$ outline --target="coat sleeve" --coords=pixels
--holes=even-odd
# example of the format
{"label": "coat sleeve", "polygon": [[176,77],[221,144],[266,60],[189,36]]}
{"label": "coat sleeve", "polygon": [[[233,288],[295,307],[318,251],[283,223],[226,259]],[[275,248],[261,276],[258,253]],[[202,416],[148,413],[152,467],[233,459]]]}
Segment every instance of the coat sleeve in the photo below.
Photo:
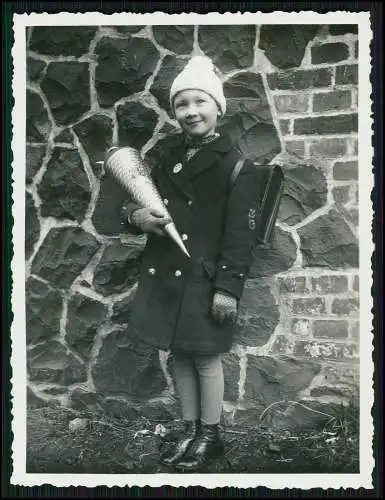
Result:
{"label": "coat sleeve", "polygon": [[260,214],[260,188],[256,171],[257,167],[250,161],[246,161],[236,181],[231,190],[226,206],[225,223],[219,251],[214,287],[218,290],[222,290],[231,294],[240,299],[249,270],[253,261],[256,246],[259,242]]}

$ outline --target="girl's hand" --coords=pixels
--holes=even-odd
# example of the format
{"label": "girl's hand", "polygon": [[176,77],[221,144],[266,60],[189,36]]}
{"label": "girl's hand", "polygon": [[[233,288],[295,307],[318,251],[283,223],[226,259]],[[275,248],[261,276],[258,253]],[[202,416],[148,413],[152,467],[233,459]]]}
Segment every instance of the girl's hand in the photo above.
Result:
{"label": "girl's hand", "polygon": [[226,321],[235,322],[237,318],[237,298],[224,292],[218,291],[214,295],[212,306],[212,314],[214,319],[218,324],[222,324]]}
{"label": "girl's hand", "polygon": [[134,225],[144,232],[149,233],[153,233],[163,237],[165,233],[163,230],[164,226],[171,222],[171,218],[169,216],[165,216],[164,213],[152,208],[141,208],[134,211],[131,215],[131,220]]}

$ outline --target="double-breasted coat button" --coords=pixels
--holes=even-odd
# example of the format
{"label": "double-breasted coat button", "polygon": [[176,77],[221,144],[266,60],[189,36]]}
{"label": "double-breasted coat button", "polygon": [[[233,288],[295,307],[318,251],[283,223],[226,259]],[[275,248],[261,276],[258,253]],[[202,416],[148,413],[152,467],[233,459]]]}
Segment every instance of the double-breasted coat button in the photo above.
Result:
{"label": "double-breasted coat button", "polygon": [[149,268],[148,270],[148,274],[150,275],[154,275],[156,271],[155,268]]}
{"label": "double-breasted coat button", "polygon": [[188,200],[188,203],[187,203],[189,207],[191,207],[193,203],[192,200]]}
{"label": "double-breasted coat button", "polygon": [[244,274],[243,273],[239,273],[239,277],[242,278],[244,277]]}
{"label": "double-breasted coat button", "polygon": [[165,199],[164,197],[163,202],[166,207],[169,203],[169,200],[166,198]]}
{"label": "double-breasted coat button", "polygon": [[186,234],[182,234],[181,238],[182,238],[183,241],[186,241],[188,239],[188,235]]}
{"label": "double-breasted coat button", "polygon": [[228,269],[227,268],[227,265],[223,265],[220,267],[224,270]]}
{"label": "double-breasted coat button", "polygon": [[175,174],[179,173],[182,169],[183,167],[181,163],[177,163],[173,168],[173,173]]}
{"label": "double-breasted coat button", "polygon": [[181,277],[182,273],[180,270],[176,270],[174,274],[175,277],[177,278]]}

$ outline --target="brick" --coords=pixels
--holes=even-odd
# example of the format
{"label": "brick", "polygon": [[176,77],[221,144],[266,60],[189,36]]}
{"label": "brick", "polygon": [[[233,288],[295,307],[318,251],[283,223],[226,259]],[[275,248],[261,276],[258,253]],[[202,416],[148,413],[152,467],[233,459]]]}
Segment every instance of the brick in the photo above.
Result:
{"label": "brick", "polygon": [[342,65],[336,67],[336,76],[335,81],[336,85],[341,84],[358,84],[358,64],[352,65]]}
{"label": "brick", "polygon": [[308,291],[306,287],[306,277],[292,277],[290,278],[278,278],[278,282],[279,288],[280,293],[305,293]]}
{"label": "brick", "polygon": [[341,25],[336,24],[332,25],[329,25],[329,33],[332,35],[342,35],[350,33],[355,34],[359,33],[358,32],[358,24],[345,24]]}
{"label": "brick", "polygon": [[344,320],[316,320],[313,324],[313,333],[314,337],[320,338],[332,338],[339,339],[348,337],[348,322]]}
{"label": "brick", "polygon": [[313,340],[297,339],[291,335],[278,335],[271,349],[272,354],[286,355],[316,360],[329,360],[342,361],[355,360],[359,358],[359,353],[357,343],[347,342],[337,342],[322,340]]}
{"label": "brick", "polygon": [[360,322],[358,321],[356,321],[352,323],[351,328],[351,333],[350,333],[352,340],[359,341],[360,333]]}
{"label": "brick", "polygon": [[358,40],[357,40],[354,45],[354,56],[357,60],[358,59],[359,53],[359,44]]}
{"label": "brick", "polygon": [[324,298],[317,297],[315,298],[299,298],[293,300],[293,313],[296,314],[307,314],[305,315],[321,314],[326,312],[326,310]]}
{"label": "brick", "polygon": [[355,291],[359,291],[359,276],[357,275],[355,275],[353,279],[353,290]]}
{"label": "brick", "polygon": [[346,276],[321,276],[316,278],[313,276],[311,280],[312,284],[312,290],[318,293],[328,294],[333,293],[340,293],[348,291],[348,281]]}
{"label": "brick", "polygon": [[292,327],[291,329],[293,334],[303,337],[309,337],[311,334],[311,321],[307,319],[301,318],[292,321]]}
{"label": "brick", "polygon": [[317,64],[339,62],[345,60],[349,57],[349,51],[348,47],[345,43],[339,42],[334,43],[327,43],[320,45],[313,46],[311,49],[311,61],[313,64]]}
{"label": "brick", "polygon": [[288,153],[302,157],[304,156],[305,152],[305,145],[304,141],[285,141],[285,148]]}
{"label": "brick", "polygon": [[287,113],[304,112],[308,110],[310,98],[307,94],[302,93],[300,94],[293,94],[279,95],[275,96],[275,105],[278,113]]}
{"label": "brick", "polygon": [[333,110],[342,110],[350,108],[351,104],[351,94],[350,90],[343,90],[339,91],[335,91],[322,93],[317,93],[313,95],[313,112],[321,112]]}
{"label": "brick", "polygon": [[358,180],[358,161],[349,161],[347,162],[335,162],[333,169],[333,178],[340,181],[351,180]]}
{"label": "brick", "polygon": [[313,140],[310,144],[309,152],[311,156],[314,156],[328,158],[334,158],[346,155],[347,146],[346,139],[337,138],[335,139],[323,139]]}
{"label": "brick", "polygon": [[353,139],[353,151],[354,155],[358,155],[358,141],[357,139]]}
{"label": "brick", "polygon": [[267,75],[269,87],[272,89],[291,90],[301,90],[310,88],[325,87],[331,85],[332,79],[332,75],[331,68],[319,68],[321,69],[309,70],[297,70],[273,73]]}
{"label": "brick", "polygon": [[290,120],[279,120],[279,124],[281,132],[284,135],[288,135],[290,132]]}
{"label": "brick", "polygon": [[354,132],[358,131],[358,115],[354,113],[352,114],[344,114],[333,116],[325,116],[302,118],[298,118],[294,120],[294,135],[312,134],[340,134]]}
{"label": "brick", "polygon": [[332,305],[332,313],[340,315],[354,315],[358,314],[359,310],[359,300],[356,298],[350,298],[346,299],[338,298],[334,298]]}
{"label": "brick", "polygon": [[337,204],[345,205],[350,199],[350,186],[339,186],[333,188],[333,194],[334,202]]}

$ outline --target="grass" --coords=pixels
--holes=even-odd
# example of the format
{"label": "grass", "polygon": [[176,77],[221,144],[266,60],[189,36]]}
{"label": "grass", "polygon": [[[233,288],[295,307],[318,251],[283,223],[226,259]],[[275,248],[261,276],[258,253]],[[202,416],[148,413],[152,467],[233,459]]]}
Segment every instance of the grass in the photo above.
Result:
{"label": "grass", "polygon": [[[159,447],[168,445],[182,430],[182,421],[158,422],[141,417],[134,421],[109,417],[99,412],[77,411],[61,407],[45,407],[27,410],[27,472],[32,473],[114,474],[141,473],[176,473],[173,469],[167,468],[159,463]],[[225,457],[210,464],[200,473],[359,473],[359,436],[358,409],[352,406],[346,407],[341,406],[321,428],[294,432],[289,429],[260,428],[245,425],[222,428],[225,445]],[[70,431],[69,424],[76,418],[84,419],[85,429]]]}

